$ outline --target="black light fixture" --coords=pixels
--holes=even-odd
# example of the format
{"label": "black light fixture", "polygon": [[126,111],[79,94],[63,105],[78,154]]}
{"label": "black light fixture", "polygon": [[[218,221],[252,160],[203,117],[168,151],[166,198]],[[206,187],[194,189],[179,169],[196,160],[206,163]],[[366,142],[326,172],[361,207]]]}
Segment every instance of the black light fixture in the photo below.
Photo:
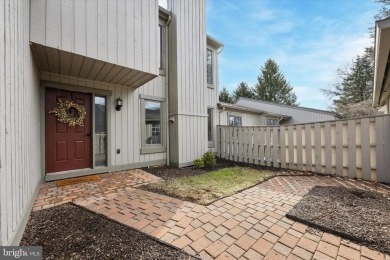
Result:
{"label": "black light fixture", "polygon": [[123,105],[123,101],[120,97],[116,99],[116,110],[119,111],[120,111]]}

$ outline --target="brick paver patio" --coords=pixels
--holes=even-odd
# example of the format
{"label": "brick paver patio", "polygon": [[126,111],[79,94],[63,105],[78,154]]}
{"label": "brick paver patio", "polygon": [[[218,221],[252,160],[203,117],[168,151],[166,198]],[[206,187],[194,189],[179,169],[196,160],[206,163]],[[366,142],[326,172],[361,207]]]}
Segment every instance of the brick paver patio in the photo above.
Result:
{"label": "brick paver patio", "polygon": [[377,190],[381,192],[390,193],[386,187],[365,182],[338,178],[311,176],[279,176],[239,193],[215,202],[208,206],[203,206],[142,190],[135,188],[140,184],[158,181],[158,178],[141,170],[131,170],[126,172],[101,175],[101,181],[57,187],[52,183],[43,184],[35,204],[34,211],[72,201],[88,209],[97,212],[134,228],[200,257],[204,259],[338,259],[381,259],[390,260],[390,256],[372,250],[336,236],[311,229],[304,225],[286,218],[285,214],[315,185],[330,186],[349,186]]}

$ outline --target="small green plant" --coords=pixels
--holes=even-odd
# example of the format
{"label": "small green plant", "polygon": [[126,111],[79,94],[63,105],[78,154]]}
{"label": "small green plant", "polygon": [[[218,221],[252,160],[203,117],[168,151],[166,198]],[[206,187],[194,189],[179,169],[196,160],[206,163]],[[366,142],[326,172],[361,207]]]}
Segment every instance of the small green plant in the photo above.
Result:
{"label": "small green plant", "polygon": [[205,166],[210,168],[214,168],[216,164],[216,157],[214,153],[210,150],[208,151],[202,156],[202,160],[203,160]]}
{"label": "small green plant", "polygon": [[203,168],[205,165],[203,160],[198,158],[199,159],[195,159],[194,162],[194,164],[196,168]]}

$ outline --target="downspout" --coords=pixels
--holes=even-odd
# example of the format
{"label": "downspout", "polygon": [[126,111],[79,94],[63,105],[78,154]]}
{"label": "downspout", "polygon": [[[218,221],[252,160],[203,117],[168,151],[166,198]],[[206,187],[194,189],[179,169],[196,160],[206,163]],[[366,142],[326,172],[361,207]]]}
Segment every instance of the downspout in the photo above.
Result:
{"label": "downspout", "polygon": [[171,15],[169,15],[166,24],[166,52],[166,65],[165,63],[166,69],[165,87],[166,103],[166,148],[167,146],[166,153],[166,165],[169,166],[170,164],[170,151],[169,126],[170,122],[169,121],[169,81],[170,77],[169,68],[169,61],[168,63],[169,57],[169,47],[170,49],[169,42],[169,32],[168,28],[170,24],[172,19]]}

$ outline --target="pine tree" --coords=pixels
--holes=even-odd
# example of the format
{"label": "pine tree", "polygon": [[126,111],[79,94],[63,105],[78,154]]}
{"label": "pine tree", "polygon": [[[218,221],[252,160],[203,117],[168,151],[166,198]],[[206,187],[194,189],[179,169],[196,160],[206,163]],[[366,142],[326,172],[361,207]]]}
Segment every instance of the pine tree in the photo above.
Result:
{"label": "pine tree", "polygon": [[255,98],[259,100],[268,101],[282,104],[293,105],[299,105],[296,103],[297,97],[293,91],[293,87],[288,83],[283,74],[279,69],[279,67],[275,61],[269,58],[261,68],[261,74],[262,75],[258,76],[258,81],[254,88]]}
{"label": "pine tree", "polygon": [[233,103],[233,99],[228,90],[224,87],[224,89],[223,87],[219,94],[219,101],[222,102],[229,103]]}
{"label": "pine tree", "polygon": [[[339,80],[334,85],[334,89],[323,89],[322,91],[328,96],[333,98],[333,110],[343,116],[350,116],[346,108],[350,105],[360,103],[372,98],[374,68],[373,61],[373,48],[366,48],[365,53],[361,56],[359,55],[353,60],[351,65],[343,69],[339,68],[338,73]],[[366,115],[370,114],[369,111]]]}
{"label": "pine tree", "polygon": [[249,98],[253,98],[254,96],[253,90],[249,87],[247,83],[243,82],[239,83],[236,89],[236,90],[233,91],[233,99],[235,103],[240,97]]}

